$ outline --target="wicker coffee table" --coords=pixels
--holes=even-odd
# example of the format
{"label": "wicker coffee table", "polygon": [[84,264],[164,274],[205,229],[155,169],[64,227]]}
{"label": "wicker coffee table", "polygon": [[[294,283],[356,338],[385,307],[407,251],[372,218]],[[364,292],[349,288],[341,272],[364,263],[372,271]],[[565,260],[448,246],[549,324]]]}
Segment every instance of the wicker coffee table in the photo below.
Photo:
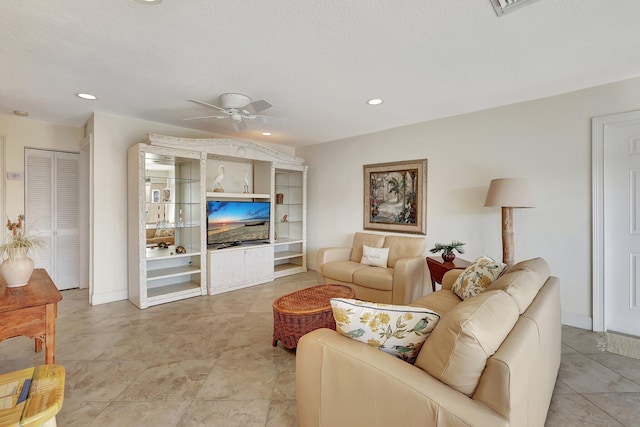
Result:
{"label": "wicker coffee table", "polygon": [[355,297],[355,291],[346,285],[319,285],[284,295],[275,300],[273,304],[274,322],[274,328],[272,345],[276,346],[279,340],[284,347],[291,349],[296,348],[299,339],[305,334],[319,328],[330,328],[335,330],[336,327],[330,303],[330,298],[351,298]]}

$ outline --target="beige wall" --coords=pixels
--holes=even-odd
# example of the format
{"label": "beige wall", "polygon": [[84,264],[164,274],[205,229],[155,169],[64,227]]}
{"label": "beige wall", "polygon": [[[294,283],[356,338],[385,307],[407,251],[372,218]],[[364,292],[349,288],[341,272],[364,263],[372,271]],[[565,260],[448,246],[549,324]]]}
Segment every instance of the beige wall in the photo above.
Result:
{"label": "beige wall", "polygon": [[[53,124],[19,117],[0,115],[0,136],[4,136],[5,142],[5,168],[7,172],[24,172],[24,148],[38,148],[65,151],[79,152],[82,133],[80,128]],[[13,218],[24,211],[24,180],[7,180],[5,175],[0,177],[6,184],[5,211],[8,216]]]}
{"label": "beige wall", "polygon": [[563,323],[586,328],[591,328],[592,267],[591,230],[591,117],[640,109],[640,77],[576,92],[428,122],[299,149],[295,152],[309,164],[308,188],[308,266],[314,269],[317,250],[321,247],[350,244],[353,232],[363,229],[363,164],[428,158],[427,248],[438,242],[448,242],[454,239],[466,242],[466,260],[486,254],[501,259],[500,208],[484,208],[483,204],[490,180],[494,178],[522,176],[531,180],[536,200],[536,208],[515,210],[515,261],[538,256],[544,257],[550,264],[552,273],[561,279]]}

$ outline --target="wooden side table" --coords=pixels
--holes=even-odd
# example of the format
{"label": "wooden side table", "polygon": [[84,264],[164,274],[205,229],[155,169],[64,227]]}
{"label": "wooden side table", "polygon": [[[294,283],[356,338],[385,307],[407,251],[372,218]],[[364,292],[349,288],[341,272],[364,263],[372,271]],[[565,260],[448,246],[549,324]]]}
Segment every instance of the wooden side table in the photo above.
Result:
{"label": "wooden side table", "polygon": [[426,257],[426,261],[429,269],[432,283],[432,291],[435,292],[436,288],[436,283],[442,283],[442,279],[445,273],[450,270],[455,269],[464,269],[472,264],[472,263],[466,260],[456,257],[453,262],[444,262],[441,257]]}
{"label": "wooden side table", "polygon": [[63,297],[47,273],[44,269],[35,269],[27,285],[19,287],[7,288],[4,279],[0,278],[0,342],[5,339],[23,335],[35,339],[35,348],[38,353],[42,348],[43,343],[45,346],[45,364],[55,364],[55,322],[57,315],[57,304]]}

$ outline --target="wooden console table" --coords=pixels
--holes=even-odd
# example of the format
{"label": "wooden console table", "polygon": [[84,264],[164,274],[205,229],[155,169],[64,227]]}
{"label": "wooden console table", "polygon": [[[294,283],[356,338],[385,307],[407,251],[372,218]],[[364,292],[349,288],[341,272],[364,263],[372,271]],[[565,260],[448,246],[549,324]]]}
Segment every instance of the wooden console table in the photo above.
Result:
{"label": "wooden console table", "polygon": [[453,262],[444,262],[441,257],[426,257],[426,261],[429,269],[432,283],[432,291],[435,292],[436,288],[436,283],[442,283],[442,278],[446,272],[452,269],[464,269],[472,264],[469,261],[456,257]]}
{"label": "wooden console table", "polygon": [[45,364],[55,364],[55,322],[57,315],[57,304],[63,297],[47,273],[44,269],[35,269],[27,285],[14,288],[7,288],[4,279],[0,277],[0,341],[17,336],[27,336],[35,339],[35,352],[41,351],[43,343],[45,346]]}

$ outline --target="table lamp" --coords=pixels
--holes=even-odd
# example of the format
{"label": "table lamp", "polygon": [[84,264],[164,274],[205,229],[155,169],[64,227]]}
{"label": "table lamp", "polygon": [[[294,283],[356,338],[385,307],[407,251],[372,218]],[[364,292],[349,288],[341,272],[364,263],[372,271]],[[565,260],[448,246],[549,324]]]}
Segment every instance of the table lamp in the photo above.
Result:
{"label": "table lamp", "polygon": [[487,207],[502,207],[502,236],[503,262],[510,267],[514,262],[513,208],[527,208],[534,207],[533,200],[527,179],[521,178],[501,178],[492,180],[488,191],[484,206]]}

